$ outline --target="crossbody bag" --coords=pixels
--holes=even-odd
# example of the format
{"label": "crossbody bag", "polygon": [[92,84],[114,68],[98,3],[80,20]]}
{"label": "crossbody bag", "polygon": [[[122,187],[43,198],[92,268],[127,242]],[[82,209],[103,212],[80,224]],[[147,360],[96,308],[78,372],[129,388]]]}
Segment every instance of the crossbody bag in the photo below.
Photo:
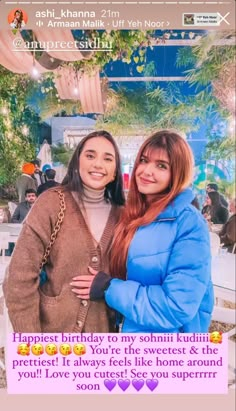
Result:
{"label": "crossbody bag", "polygon": [[47,275],[45,269],[44,271],[44,266],[45,266],[48,260],[52,247],[54,244],[61,227],[62,223],[64,219],[66,207],[64,193],[60,190],[55,190],[58,194],[60,202],[60,209],[58,213],[56,222],[48,244],[44,253],[40,266],[40,285],[44,284],[47,280]]}

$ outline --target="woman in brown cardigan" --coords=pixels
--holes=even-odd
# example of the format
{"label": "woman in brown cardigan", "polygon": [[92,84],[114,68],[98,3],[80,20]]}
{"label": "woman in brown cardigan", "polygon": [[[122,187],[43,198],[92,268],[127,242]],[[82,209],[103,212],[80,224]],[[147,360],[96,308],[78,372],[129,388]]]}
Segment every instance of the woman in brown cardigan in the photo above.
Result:
{"label": "woman in brown cardigan", "polygon": [[[117,146],[111,135],[104,131],[98,131],[89,134],[79,143],[70,162],[67,174],[61,186],[48,190],[39,197],[28,215],[15,248],[3,286],[9,316],[15,332],[115,332],[114,315],[103,301],[92,302],[78,298],[72,291],[70,284],[73,277],[88,270],[88,266],[92,266],[96,270],[109,271],[109,252],[115,225],[119,217],[121,207],[124,203],[120,158]],[[51,248],[47,262],[44,268],[47,274],[47,280],[40,286],[39,274],[41,263],[57,221],[60,209],[65,208],[63,220],[55,242]],[[59,195],[58,190],[63,193]]]}

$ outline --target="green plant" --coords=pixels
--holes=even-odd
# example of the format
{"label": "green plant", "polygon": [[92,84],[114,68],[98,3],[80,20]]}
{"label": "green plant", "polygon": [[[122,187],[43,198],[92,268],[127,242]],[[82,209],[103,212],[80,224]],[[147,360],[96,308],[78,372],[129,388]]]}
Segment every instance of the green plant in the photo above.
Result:
{"label": "green plant", "polygon": [[35,109],[37,108],[41,119],[44,120],[53,116],[64,115],[75,115],[81,113],[81,105],[79,100],[61,100],[57,90],[55,86],[54,73],[46,73],[36,82],[34,82],[31,88],[28,93],[27,98],[29,101],[33,101]]}
{"label": "green plant", "polygon": [[30,142],[25,139],[18,138],[14,138],[10,139],[0,134],[0,184],[4,187],[13,184],[20,173],[21,166],[23,162],[31,161],[35,155],[35,150],[34,145],[30,144]]}
{"label": "green plant", "polygon": [[68,164],[74,151],[74,149],[69,148],[67,145],[60,143],[57,145],[53,145],[51,148],[53,160],[55,162],[59,162],[64,165],[67,166],[68,166]]}
{"label": "green plant", "polygon": [[235,45],[218,45],[223,41],[234,37],[235,33],[232,31],[214,31],[210,32],[202,38],[196,46],[186,48],[184,47],[179,49],[177,56],[176,65],[179,67],[188,67],[190,64],[195,66],[193,68],[186,70],[186,73],[189,83],[200,87],[209,85],[213,81],[218,79],[223,66],[232,62],[235,61]]}
{"label": "green plant", "polygon": [[96,128],[106,128],[112,133],[117,135],[148,134],[154,130],[164,128],[174,128],[187,133],[198,129],[202,122],[209,123],[214,122],[213,114],[217,112],[217,100],[210,101],[212,97],[207,94],[199,94],[196,99],[194,95],[186,97],[181,94],[179,86],[169,83],[166,89],[157,86],[150,82],[148,88],[137,89],[132,91],[125,89],[121,89],[117,92],[113,91],[111,109],[108,104],[106,113],[98,118]]}
{"label": "green plant", "polygon": [[[94,50],[91,57],[89,59],[85,59],[72,63],[68,64],[76,69],[80,69],[88,71],[94,69],[94,67],[98,67],[102,71],[107,63],[114,61],[120,60],[128,65],[132,62],[136,66],[135,70],[139,73],[144,71],[146,59],[146,48],[151,45],[151,42],[153,31],[147,31],[145,32],[137,30],[121,30],[103,31],[92,30],[84,32],[84,36],[89,40],[99,39],[105,44],[112,45],[111,50],[102,52]],[[78,37],[81,41],[81,33]],[[77,38],[75,32],[75,38]]]}
{"label": "green plant", "polygon": [[213,140],[209,142],[208,143],[206,147],[205,158],[205,159],[209,159],[212,158],[215,160],[233,160],[235,157],[235,150],[236,148],[234,139],[230,138],[227,136],[225,137],[217,137]]}
{"label": "green plant", "polygon": [[0,68],[0,150],[0,184],[4,187],[13,183],[20,172],[21,166],[23,162],[34,159],[35,151],[38,130],[39,118],[27,103],[26,99],[27,91],[31,86],[32,80],[25,76],[16,75],[1,67]]}

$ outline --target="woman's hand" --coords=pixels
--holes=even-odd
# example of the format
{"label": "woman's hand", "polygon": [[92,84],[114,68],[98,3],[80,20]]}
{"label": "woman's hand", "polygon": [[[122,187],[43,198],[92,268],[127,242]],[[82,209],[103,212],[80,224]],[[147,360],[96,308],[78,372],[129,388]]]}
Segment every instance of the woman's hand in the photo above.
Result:
{"label": "woman's hand", "polygon": [[73,286],[78,288],[72,288],[72,291],[76,294],[78,298],[85,299],[89,299],[90,297],[90,293],[91,285],[95,277],[97,274],[99,272],[90,267],[88,267],[89,271],[92,274],[88,275],[85,275],[74,277],[72,282],[69,284]]}
{"label": "woman's hand", "polygon": [[78,298],[85,299],[89,299],[93,301],[104,299],[104,294],[110,285],[112,279],[109,274],[107,274],[101,271],[98,272],[90,267],[88,267],[91,275],[86,275],[74,277],[72,282],[69,284],[78,288],[73,288],[72,291],[76,294]]}

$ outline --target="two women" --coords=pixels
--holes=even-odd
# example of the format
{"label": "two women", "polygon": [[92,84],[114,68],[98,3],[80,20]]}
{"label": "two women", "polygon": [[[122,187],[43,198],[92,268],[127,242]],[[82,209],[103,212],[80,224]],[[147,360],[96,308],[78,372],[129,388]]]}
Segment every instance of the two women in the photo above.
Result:
{"label": "two women", "polygon": [[[3,288],[10,318],[15,332],[115,332],[115,323],[112,311],[108,308],[104,301],[92,302],[80,299],[71,291],[70,281],[79,272],[86,272],[89,264],[95,269],[109,271],[110,247],[121,206],[125,203],[122,187],[122,178],[119,153],[116,145],[110,134],[104,131],[92,132],[80,142],[70,162],[67,175],[61,186],[52,189],[42,194],[35,203],[24,224],[13,254]],[[43,285],[39,286],[39,273],[42,262],[46,262],[44,268],[47,274],[47,278]],[[45,249],[50,256],[45,255]]]}
{"label": "two women", "polygon": [[[114,231],[120,208],[124,201],[121,186],[121,178],[119,156],[113,140],[104,132],[93,133],[80,143],[71,161],[63,187],[66,207],[64,220],[50,254],[46,269],[48,278],[43,288],[39,290],[38,272],[42,256],[46,247],[59,210],[57,193],[53,190],[42,195],[38,200],[26,221],[11,262],[9,274],[4,287],[10,315],[15,331],[34,332],[40,331],[55,332],[102,332],[113,331],[108,325],[108,306],[124,316],[123,332],[207,332],[213,307],[213,295],[210,271],[210,249],[207,225],[199,212],[191,203],[194,197],[189,187],[192,178],[193,160],[191,151],[187,143],[176,133],[163,130],[146,140],[139,152],[134,167],[127,204]],[[113,250],[109,253],[111,240]]]}
{"label": "two women", "polygon": [[127,204],[116,229],[112,248],[111,263],[111,275],[90,268],[90,275],[81,272],[72,282],[73,292],[81,298],[100,301],[104,298],[108,306],[125,316],[122,332],[208,332],[214,302],[211,277],[209,235],[207,225],[199,212],[191,203],[194,197],[192,191],[188,188],[192,180],[193,164],[192,154],[188,145],[178,134],[164,130],[157,133],[145,141],[138,154],[135,162]]}

